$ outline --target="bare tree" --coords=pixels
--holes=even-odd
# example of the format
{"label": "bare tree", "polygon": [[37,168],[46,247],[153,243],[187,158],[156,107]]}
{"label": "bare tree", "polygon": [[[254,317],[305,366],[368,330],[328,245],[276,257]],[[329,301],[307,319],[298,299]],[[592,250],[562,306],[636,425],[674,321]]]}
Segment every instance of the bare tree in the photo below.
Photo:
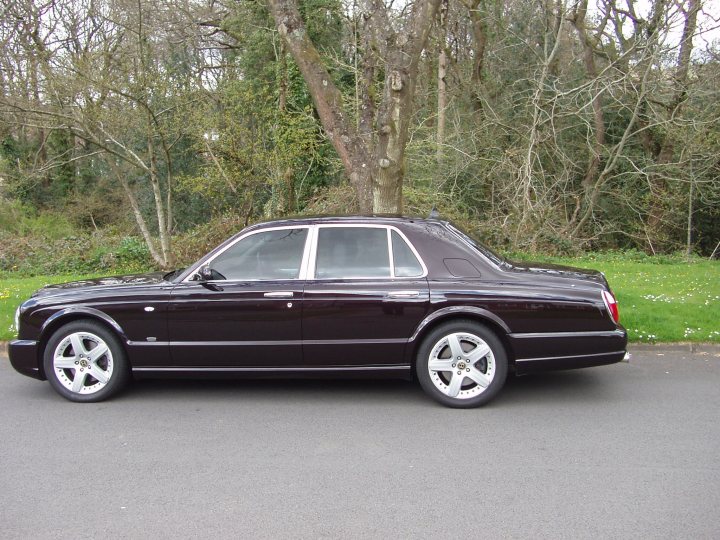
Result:
{"label": "bare tree", "polygon": [[[77,140],[75,161],[84,153],[102,160],[121,188],[132,210],[132,214],[154,260],[162,268],[171,267],[174,261],[171,240],[173,228],[173,147],[186,127],[174,120],[188,97],[179,92],[171,70],[165,64],[178,52],[166,49],[171,46],[163,29],[163,5],[146,0],[118,1],[106,2],[50,3],[41,18],[42,28],[19,28],[20,35],[33,41],[26,53],[38,77],[42,75],[42,82],[32,82],[34,94],[20,99],[16,92],[1,98],[5,114],[14,114],[19,125],[48,131],[67,130]],[[135,192],[136,186],[145,183],[151,192],[155,216],[150,225]],[[20,13],[17,20],[25,21],[26,17]],[[159,240],[152,238],[154,228]]]}
{"label": "bare tree", "polygon": [[[268,0],[279,32],[285,41],[307,84],[325,131],[341,159],[347,174],[357,193],[361,212],[393,213],[402,211],[402,188],[405,164],[404,160],[420,56],[425,46],[440,0],[422,0],[407,6],[408,16],[398,16],[380,0],[369,0],[363,4],[363,15],[368,23],[363,26],[379,49],[379,58],[384,64],[385,78],[375,120],[376,126],[370,139],[363,137],[351,115],[343,103],[342,95],[323,64],[322,58],[309,37],[295,0]],[[370,83],[363,78],[362,84]]]}

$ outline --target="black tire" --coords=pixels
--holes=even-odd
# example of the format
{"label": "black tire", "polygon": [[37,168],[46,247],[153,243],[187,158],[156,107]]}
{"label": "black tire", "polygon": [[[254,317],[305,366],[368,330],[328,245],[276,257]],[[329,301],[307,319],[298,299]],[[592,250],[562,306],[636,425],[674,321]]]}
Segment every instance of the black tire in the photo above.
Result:
{"label": "black tire", "polygon": [[[441,324],[427,335],[419,348],[415,366],[417,377],[424,391],[431,397],[443,405],[455,408],[474,408],[488,403],[499,393],[505,382],[508,370],[507,354],[501,341],[495,333],[486,326],[471,320],[461,319]],[[450,351],[450,339],[454,334],[456,340],[455,345],[462,348],[462,356],[454,360]],[[482,346],[482,342],[488,346],[490,352],[474,360],[472,354],[475,349]],[[429,371],[429,365],[431,358],[435,364],[445,366],[446,361],[451,369]],[[471,379],[471,371],[473,377],[477,378],[481,376],[485,387]],[[460,382],[454,385],[452,380],[457,375]],[[454,390],[457,389],[456,397],[450,397]],[[476,351],[475,356],[480,355],[482,351]],[[460,371],[455,371],[461,366]]]}
{"label": "black tire", "polygon": [[[129,365],[121,343],[115,334],[100,323],[90,320],[77,320],[63,326],[54,333],[46,344],[43,354],[43,365],[46,377],[54,390],[66,399],[76,402],[98,402],[109,398],[121,390],[127,383],[130,377]],[[100,347],[101,343],[107,346],[107,351],[93,360],[95,347]],[[79,355],[70,341],[79,338]],[[59,346],[61,354],[56,365],[54,356]],[[79,376],[79,391],[74,391],[75,378]],[[100,381],[104,377],[108,378],[104,381]]]}

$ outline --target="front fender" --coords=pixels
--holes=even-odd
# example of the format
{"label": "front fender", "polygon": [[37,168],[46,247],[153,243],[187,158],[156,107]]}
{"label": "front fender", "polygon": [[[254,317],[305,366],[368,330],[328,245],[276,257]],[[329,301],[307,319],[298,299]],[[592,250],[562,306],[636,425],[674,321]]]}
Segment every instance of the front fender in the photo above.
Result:
{"label": "front fender", "polygon": [[40,340],[42,343],[46,342],[55,330],[62,325],[71,321],[83,318],[87,318],[99,320],[105,323],[113,329],[118,335],[123,343],[127,343],[128,339],[122,327],[111,317],[105,313],[97,309],[85,306],[71,306],[58,311],[48,318],[43,324],[40,331]]}

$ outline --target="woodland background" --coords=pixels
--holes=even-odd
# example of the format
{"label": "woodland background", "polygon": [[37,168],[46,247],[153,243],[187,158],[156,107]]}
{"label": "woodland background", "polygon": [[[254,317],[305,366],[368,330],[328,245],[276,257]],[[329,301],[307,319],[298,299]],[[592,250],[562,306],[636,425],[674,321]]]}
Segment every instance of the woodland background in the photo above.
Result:
{"label": "woodland background", "polygon": [[296,214],[381,212],[427,215],[433,206],[501,251],[569,255],[598,250],[713,256],[720,241],[720,98],[720,8],[709,0],[436,0],[384,3],[378,0],[5,0],[0,8],[0,271],[31,274],[174,266],[188,262],[249,222]]}

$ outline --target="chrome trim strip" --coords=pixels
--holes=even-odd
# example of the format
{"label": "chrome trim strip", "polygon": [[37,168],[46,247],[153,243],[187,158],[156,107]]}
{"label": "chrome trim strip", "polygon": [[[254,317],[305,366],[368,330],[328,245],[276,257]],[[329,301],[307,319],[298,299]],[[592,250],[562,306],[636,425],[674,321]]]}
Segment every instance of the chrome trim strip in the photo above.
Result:
{"label": "chrome trim strip", "polygon": [[625,334],[620,330],[614,330],[612,331],[592,331],[570,332],[549,332],[545,333],[541,332],[537,333],[510,333],[508,337],[516,339],[557,338],[580,337],[621,337]]}
{"label": "chrome trim strip", "polygon": [[307,372],[368,371],[403,370],[411,370],[411,365],[389,365],[385,366],[340,366],[318,367],[134,367],[131,371],[144,372],[279,372]]}
{"label": "chrome trim strip", "polygon": [[620,351],[614,351],[602,353],[587,354],[577,355],[555,356],[549,357],[527,358],[519,358],[514,361],[518,362],[550,361],[555,360],[578,358],[590,358],[594,357],[615,355],[626,354],[626,351],[622,350]]}
{"label": "chrome trim strip", "polygon": [[387,338],[383,339],[351,339],[329,340],[303,340],[302,345],[353,345],[376,344],[403,344],[407,342],[407,340],[403,338]]}
{"label": "chrome trim strip", "polygon": [[391,338],[389,339],[372,339],[360,340],[354,339],[334,340],[295,340],[273,341],[165,341],[159,342],[127,341],[127,346],[206,346],[287,346],[310,345],[358,345],[391,344],[404,344],[408,340],[401,338]]}

